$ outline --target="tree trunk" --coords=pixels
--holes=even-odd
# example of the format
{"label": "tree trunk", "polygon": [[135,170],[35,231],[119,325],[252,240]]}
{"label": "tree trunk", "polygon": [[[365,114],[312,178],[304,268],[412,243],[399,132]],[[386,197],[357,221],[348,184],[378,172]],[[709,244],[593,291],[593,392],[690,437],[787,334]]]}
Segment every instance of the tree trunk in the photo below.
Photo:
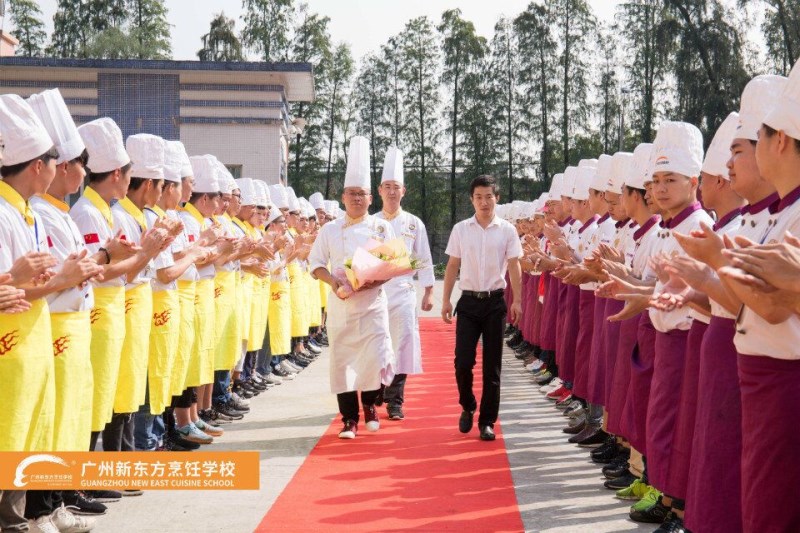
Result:
{"label": "tree trunk", "polygon": [[569,76],[570,70],[570,9],[567,5],[565,9],[564,30],[565,30],[564,41],[564,75],[563,79],[562,118],[563,123],[562,128],[563,158],[565,166],[569,166],[569,118],[568,107],[570,79]]}
{"label": "tree trunk", "polygon": [[507,59],[507,78],[508,82],[507,89],[507,145],[508,167],[509,193],[509,201],[514,201],[513,176],[513,129],[512,124],[513,102],[513,73],[511,57],[512,52],[511,49],[512,44],[508,33],[506,33]]}
{"label": "tree trunk", "polygon": [[459,78],[459,55],[457,52],[456,57],[456,63],[454,75],[454,85],[452,129],[451,154],[450,198],[450,215],[451,226],[456,225],[456,169],[457,147],[458,108],[459,100],[459,88],[458,84]]}
{"label": "tree trunk", "polygon": [[[301,141],[301,134],[298,133],[296,137],[295,146],[296,146],[295,155],[295,179],[299,178],[300,175],[302,146]],[[304,105],[302,102],[299,107],[297,117],[303,117],[303,112]],[[287,171],[287,185],[288,183],[288,173]]]}
{"label": "tree trunk", "polygon": [[332,153],[335,131],[335,121],[336,97],[338,86],[338,82],[334,81],[332,97],[331,101],[330,122],[329,145],[326,174],[326,183],[325,196],[327,199],[330,195],[331,183],[331,173]]}

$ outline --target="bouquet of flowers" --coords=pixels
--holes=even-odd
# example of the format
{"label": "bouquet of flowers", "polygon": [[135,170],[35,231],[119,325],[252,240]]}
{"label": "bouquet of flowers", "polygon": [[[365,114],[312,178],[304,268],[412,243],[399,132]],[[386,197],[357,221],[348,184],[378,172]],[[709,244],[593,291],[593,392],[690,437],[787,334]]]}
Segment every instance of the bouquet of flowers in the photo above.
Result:
{"label": "bouquet of flowers", "polygon": [[368,241],[365,246],[357,249],[352,258],[345,261],[344,269],[339,269],[334,274],[342,285],[338,292],[340,297],[345,298],[368,282],[375,281],[384,281],[409,274],[423,267],[418,259],[411,257],[403,239],[398,238],[383,242],[372,240]]}

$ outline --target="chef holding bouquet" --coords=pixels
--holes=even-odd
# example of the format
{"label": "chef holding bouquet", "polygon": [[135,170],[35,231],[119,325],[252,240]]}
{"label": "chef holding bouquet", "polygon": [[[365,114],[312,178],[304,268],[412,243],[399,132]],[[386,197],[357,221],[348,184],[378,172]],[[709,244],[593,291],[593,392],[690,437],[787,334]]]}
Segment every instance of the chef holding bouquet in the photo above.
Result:
{"label": "chef holding bouquet", "polygon": [[371,203],[369,144],[366,138],[356,135],[350,142],[342,201],[345,206],[345,216],[322,226],[308,259],[312,276],[328,284],[337,298],[329,298],[327,327],[331,351],[330,375],[332,392],[336,394],[343,424],[339,439],[352,439],[356,437],[359,418],[359,390],[364,413],[365,425],[369,431],[377,431],[380,425],[375,404],[382,383],[390,384],[394,376],[394,355],[390,335],[387,297],[380,281],[363,283],[354,291],[343,274],[346,263],[352,259],[357,249],[365,247],[372,241],[391,241],[395,236],[391,223],[368,214]]}

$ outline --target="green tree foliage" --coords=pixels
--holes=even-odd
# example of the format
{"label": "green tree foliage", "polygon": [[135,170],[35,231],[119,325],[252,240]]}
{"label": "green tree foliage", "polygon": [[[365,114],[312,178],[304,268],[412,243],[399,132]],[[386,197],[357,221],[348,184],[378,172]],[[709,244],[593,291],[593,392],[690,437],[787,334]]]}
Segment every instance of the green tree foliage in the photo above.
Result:
{"label": "green tree foliage", "polygon": [[263,61],[271,62],[282,61],[288,58],[291,40],[290,35],[293,20],[294,8],[292,0],[243,0],[242,4],[245,11],[243,18],[244,22],[244,28],[242,34],[243,43],[254,50]]}
{"label": "green tree foliage", "polygon": [[167,20],[167,10],[163,0],[128,0],[128,7],[130,16],[128,33],[134,45],[134,57],[141,59],[171,59],[170,26]]}
{"label": "green tree foliage", "polygon": [[235,30],[235,20],[225,17],[224,12],[215,16],[212,20],[210,24],[209,32],[202,37],[203,44],[203,48],[197,52],[198,58],[202,61],[241,61],[245,60],[242,49],[242,45],[237,36]]}
{"label": "green tree foliage", "polygon": [[89,16],[90,8],[84,0],[58,0],[57,10],[53,18],[54,28],[50,44],[47,49],[47,55],[62,58],[82,58],[87,57],[86,53],[89,38],[92,28],[87,24],[87,20],[91,20]]}
{"label": "green tree foliage", "polygon": [[47,37],[42,20],[42,12],[37,3],[33,0],[12,0],[9,7],[10,20],[13,24],[15,29],[14,33],[19,42],[16,54],[30,57],[40,57],[43,53]]}
{"label": "green tree foliage", "polygon": [[354,65],[349,45],[342,43],[335,48],[326,77],[326,85],[320,88],[320,105],[325,107],[325,113],[328,117],[326,131],[328,145],[325,184],[325,196],[329,198],[332,190],[332,170],[334,151],[334,144],[337,133],[347,121],[348,115],[344,112],[349,108],[346,104],[350,84],[354,71]]}
{"label": "green tree foliage", "polygon": [[762,28],[767,48],[767,60],[774,69],[785,76],[800,56],[800,1],[796,0],[740,0],[740,5],[754,4],[759,7],[764,7],[765,13]]}

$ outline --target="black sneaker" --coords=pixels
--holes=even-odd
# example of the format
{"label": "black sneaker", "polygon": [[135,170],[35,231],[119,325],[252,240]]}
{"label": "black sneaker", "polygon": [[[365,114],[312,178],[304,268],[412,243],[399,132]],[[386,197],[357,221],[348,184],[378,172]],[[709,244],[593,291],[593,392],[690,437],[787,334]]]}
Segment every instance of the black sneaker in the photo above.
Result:
{"label": "black sneaker", "polygon": [[390,420],[404,420],[404,414],[401,405],[397,404],[387,404],[387,413]]}
{"label": "black sneaker", "polygon": [[379,407],[383,405],[384,401],[384,393],[385,385],[381,384],[374,402],[374,405]]}
{"label": "black sneaker", "polygon": [[212,408],[218,418],[224,420],[233,421],[242,419],[244,415],[239,411],[231,408],[226,404],[215,404]]}
{"label": "black sneaker", "polygon": [[631,510],[629,514],[630,518],[636,522],[661,524],[666,521],[671,513],[670,508],[663,505],[661,497],[655,504],[643,511],[635,510]]}
{"label": "black sneaker", "polygon": [[92,491],[86,491],[86,495],[91,498],[98,502],[103,503],[114,502],[119,501],[122,497],[122,493],[112,490],[94,490]]}
{"label": "black sneaker", "polygon": [[473,426],[474,409],[473,411],[462,410],[459,421],[459,431],[462,433],[469,433]]}
{"label": "black sneaker", "polygon": [[199,417],[204,421],[212,424],[213,425],[226,424],[230,424],[232,420],[227,417],[221,417],[213,408],[208,410],[199,411]]}
{"label": "black sneaker", "polygon": [[278,367],[273,367],[271,372],[277,376],[278,376],[283,378],[288,376],[291,374]]}
{"label": "black sneaker", "polygon": [[200,444],[189,441],[183,438],[177,430],[173,429],[168,431],[166,435],[167,438],[172,444],[190,451],[198,449],[200,446]]}
{"label": "black sneaker", "polygon": [[238,395],[246,399],[249,399],[255,396],[255,393],[245,389],[240,385],[234,385],[231,390]]}
{"label": "black sneaker", "polygon": [[122,491],[122,495],[126,497],[136,496],[140,496],[143,495],[143,491],[139,489],[127,489]]}
{"label": "black sneaker", "polygon": [[294,354],[286,358],[293,364],[301,368],[306,368],[310,363],[300,358],[302,357],[296,354]]}
{"label": "black sneaker", "polygon": [[690,531],[686,528],[682,519],[672,512],[670,512],[665,520],[659,528],[654,531],[654,533],[690,533]]}
{"label": "black sneaker", "polygon": [[97,516],[105,514],[107,510],[106,506],[90,497],[79,491],[70,491],[64,493],[64,502],[66,509],[74,514],[89,516]]}
{"label": "black sneaker", "polygon": [[631,474],[627,469],[624,474],[619,477],[613,479],[609,479],[604,483],[604,487],[610,490],[618,490],[626,488],[630,486],[638,477]]}

